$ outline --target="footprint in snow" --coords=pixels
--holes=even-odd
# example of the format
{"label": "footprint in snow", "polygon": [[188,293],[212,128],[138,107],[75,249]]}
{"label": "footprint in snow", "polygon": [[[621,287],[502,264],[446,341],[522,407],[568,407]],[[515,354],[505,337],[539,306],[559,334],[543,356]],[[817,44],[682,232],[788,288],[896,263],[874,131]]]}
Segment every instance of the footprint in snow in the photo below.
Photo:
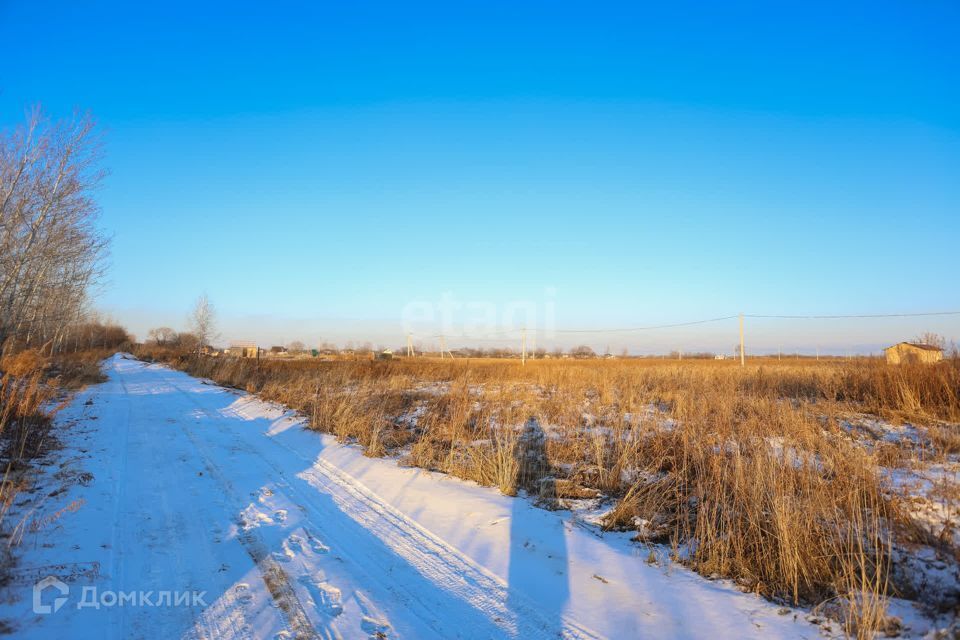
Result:
{"label": "footprint in snow", "polygon": [[282,546],[282,551],[275,552],[272,554],[275,559],[280,562],[289,562],[295,558],[298,550],[302,551],[302,548],[299,543],[299,537],[296,541],[292,542],[288,540],[283,541]]}
{"label": "footprint in snow", "polygon": [[329,547],[319,540],[314,533],[308,530],[304,529],[304,533],[307,537],[314,552],[322,554],[326,554],[330,551]]}
{"label": "footprint in snow", "polygon": [[240,515],[240,524],[243,530],[249,530],[264,525],[271,525],[275,524],[273,519],[266,514],[255,509],[253,505],[249,505]]}
{"label": "footprint in snow", "polygon": [[363,631],[369,634],[371,638],[384,639],[389,637],[388,634],[390,627],[385,621],[364,616],[361,618],[361,627]]}
{"label": "footprint in snow", "polygon": [[304,552],[304,540],[299,536],[293,533],[288,539],[288,544],[290,548],[294,549],[298,552]]}
{"label": "footprint in snow", "polygon": [[343,607],[341,603],[341,593],[339,589],[322,580],[315,580],[308,575],[304,575],[299,578],[299,582],[305,586],[311,597],[315,606],[320,612],[325,613],[332,617],[340,615],[343,611]]}
{"label": "footprint in snow", "polygon": [[253,595],[249,591],[249,585],[246,583],[239,583],[234,588],[234,592],[238,601],[244,604],[250,603],[253,599]]}
{"label": "footprint in snow", "polygon": [[388,621],[365,595],[359,591],[354,593],[354,597],[362,613],[361,622],[361,629],[374,638],[387,638],[391,627]]}

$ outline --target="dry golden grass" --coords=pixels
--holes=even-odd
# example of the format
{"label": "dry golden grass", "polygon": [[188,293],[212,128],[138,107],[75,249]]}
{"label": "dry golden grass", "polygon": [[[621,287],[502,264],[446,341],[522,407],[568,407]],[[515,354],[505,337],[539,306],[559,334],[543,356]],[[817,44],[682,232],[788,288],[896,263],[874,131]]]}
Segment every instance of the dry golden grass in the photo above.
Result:
{"label": "dry golden grass", "polygon": [[44,385],[41,370],[20,378],[6,373],[0,376],[0,461],[2,465],[0,480],[0,526],[13,500],[23,486],[22,472],[27,466],[26,462],[41,445],[49,427],[51,414],[44,407],[53,397],[51,390]]}
{"label": "dry golden grass", "polygon": [[954,361],[938,365],[890,367],[877,360],[789,361],[753,360],[744,369],[734,362],[645,360],[533,361],[522,367],[516,360],[262,361],[215,358],[179,359],[179,365],[188,371],[283,403],[307,415],[312,427],[364,445],[368,455],[402,454],[408,463],[457,475],[514,495],[522,487],[547,502],[596,490],[617,501],[606,526],[637,529],[641,541],[671,543],[676,556],[703,574],[735,578],[744,587],[785,603],[827,604],[850,634],[867,636],[884,626],[883,597],[898,590],[891,582],[891,546],[910,529],[907,515],[885,493],[879,469],[917,454],[889,446],[867,446],[843,427],[845,416],[868,414],[891,420],[929,423],[931,438],[922,455],[941,458],[958,450],[960,411],[960,366]]}
{"label": "dry golden grass", "polygon": [[0,526],[11,503],[26,483],[24,472],[29,469],[30,461],[51,444],[48,437],[52,417],[56,410],[54,403],[62,389],[75,389],[87,384],[104,380],[98,363],[110,353],[103,350],[92,350],[59,355],[55,357],[44,356],[40,350],[30,349],[0,359],[0,475]]}

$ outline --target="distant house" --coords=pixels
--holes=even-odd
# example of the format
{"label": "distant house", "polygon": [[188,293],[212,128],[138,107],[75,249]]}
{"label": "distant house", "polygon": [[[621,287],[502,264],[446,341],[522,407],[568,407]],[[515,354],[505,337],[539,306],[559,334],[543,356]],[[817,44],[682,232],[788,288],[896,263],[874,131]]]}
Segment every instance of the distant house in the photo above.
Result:
{"label": "distant house", "polygon": [[287,353],[287,349],[285,347],[281,346],[272,346],[270,350],[270,353],[276,355],[283,354]]}
{"label": "distant house", "polygon": [[888,364],[915,363],[931,364],[941,361],[943,356],[942,349],[932,345],[914,343],[902,342],[884,349]]}
{"label": "distant house", "polygon": [[249,358],[257,358],[259,349],[255,343],[251,342],[232,342],[230,347],[226,351],[227,354],[234,357]]}

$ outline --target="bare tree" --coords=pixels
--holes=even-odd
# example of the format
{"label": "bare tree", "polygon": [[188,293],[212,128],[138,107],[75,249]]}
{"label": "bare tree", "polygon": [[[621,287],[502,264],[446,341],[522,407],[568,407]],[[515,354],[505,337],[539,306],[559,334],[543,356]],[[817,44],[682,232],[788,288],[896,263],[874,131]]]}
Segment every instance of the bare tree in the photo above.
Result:
{"label": "bare tree", "polygon": [[933,346],[943,350],[947,344],[947,340],[942,336],[933,332],[924,332],[917,336],[914,341],[920,344],[924,344]]}
{"label": "bare tree", "polygon": [[303,353],[306,349],[304,343],[300,341],[295,340],[288,344],[287,348],[290,353]]}
{"label": "bare tree", "polygon": [[188,332],[181,332],[178,333],[172,345],[186,352],[196,351],[198,352],[203,348],[199,340],[195,334]]}
{"label": "bare tree", "polygon": [[160,327],[158,328],[150,329],[148,333],[148,340],[160,346],[172,344],[176,341],[177,335],[173,329],[169,327]]}
{"label": "bare tree", "polygon": [[197,348],[198,352],[205,346],[209,345],[209,342],[216,337],[215,328],[216,320],[215,315],[215,311],[206,294],[202,294],[196,301],[190,319],[190,324],[191,330],[197,340]]}
{"label": "bare tree", "polygon": [[85,320],[89,289],[97,283],[102,273],[107,241],[95,226],[99,210],[92,194],[106,173],[100,167],[100,145],[93,120],[89,116],[79,115],[68,121],[51,122],[36,107],[28,115],[26,123],[10,131],[0,131],[0,343],[5,347],[50,344],[53,351],[64,344],[69,326]]}
{"label": "bare tree", "polygon": [[596,354],[592,348],[586,345],[580,345],[570,349],[570,355],[576,358],[592,358],[596,357]]}

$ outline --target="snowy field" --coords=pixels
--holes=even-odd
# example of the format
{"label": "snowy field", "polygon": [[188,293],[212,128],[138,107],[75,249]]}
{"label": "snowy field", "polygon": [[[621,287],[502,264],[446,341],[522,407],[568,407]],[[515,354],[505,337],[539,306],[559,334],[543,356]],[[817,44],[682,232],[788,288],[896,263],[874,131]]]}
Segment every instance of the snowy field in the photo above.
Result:
{"label": "snowy field", "polygon": [[104,363],[110,381],[79,393],[57,418],[61,449],[44,461],[37,494],[9,512],[22,537],[14,581],[6,587],[0,614],[16,638],[626,638],[630,637],[815,638],[825,633],[804,613],[772,604],[721,581],[709,581],[630,541],[629,534],[603,533],[566,511],[549,511],[454,478],[363,456],[359,449],[303,428],[295,415],[246,394],[222,388],[159,365],[150,365],[118,355]]}

